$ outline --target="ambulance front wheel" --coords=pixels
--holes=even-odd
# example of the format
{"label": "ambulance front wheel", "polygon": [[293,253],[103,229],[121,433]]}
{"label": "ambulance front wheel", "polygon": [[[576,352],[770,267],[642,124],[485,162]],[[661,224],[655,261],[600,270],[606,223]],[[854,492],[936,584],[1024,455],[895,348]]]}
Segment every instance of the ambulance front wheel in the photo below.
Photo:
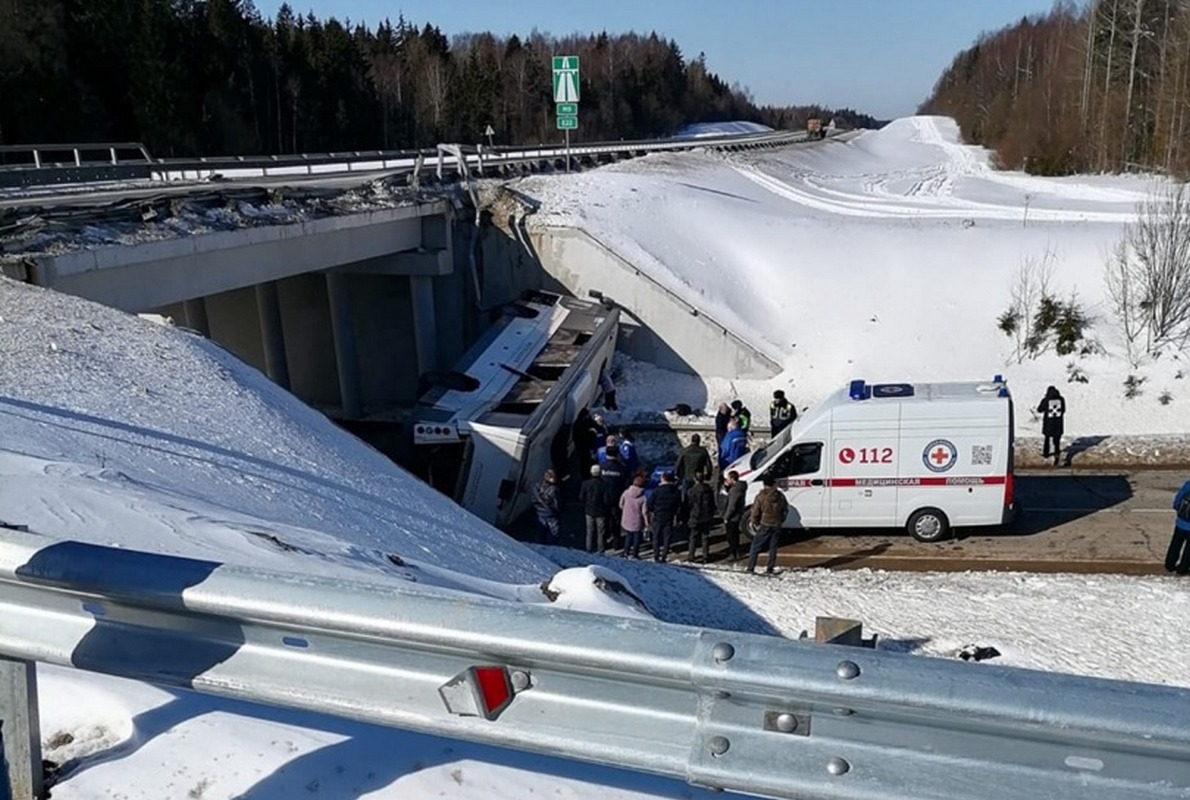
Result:
{"label": "ambulance front wheel", "polygon": [[946,516],[942,511],[932,508],[924,508],[916,511],[909,517],[906,527],[909,534],[918,541],[929,543],[941,541],[947,538],[950,532],[950,525]]}

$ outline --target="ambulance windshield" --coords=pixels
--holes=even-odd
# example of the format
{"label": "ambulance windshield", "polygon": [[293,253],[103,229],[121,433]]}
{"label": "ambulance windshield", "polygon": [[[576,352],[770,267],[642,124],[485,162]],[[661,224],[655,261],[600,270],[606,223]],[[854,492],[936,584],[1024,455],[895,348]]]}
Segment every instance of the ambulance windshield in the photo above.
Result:
{"label": "ambulance windshield", "polygon": [[766,442],[764,446],[754,451],[748,464],[752,470],[756,470],[773,456],[782,451],[791,442],[793,425],[786,427],[774,438]]}

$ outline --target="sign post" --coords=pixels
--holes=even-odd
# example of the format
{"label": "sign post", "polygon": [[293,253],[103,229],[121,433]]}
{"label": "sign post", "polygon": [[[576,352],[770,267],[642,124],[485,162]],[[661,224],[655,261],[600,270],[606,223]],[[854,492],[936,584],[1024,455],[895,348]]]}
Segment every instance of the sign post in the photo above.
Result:
{"label": "sign post", "polygon": [[556,128],[565,132],[566,168],[570,172],[570,131],[578,129],[578,104],[580,99],[579,56],[553,56],[553,92],[556,105]]}
{"label": "sign post", "polygon": [[489,148],[493,146],[493,137],[495,132],[491,124],[487,124],[484,134],[488,139],[489,143]]}

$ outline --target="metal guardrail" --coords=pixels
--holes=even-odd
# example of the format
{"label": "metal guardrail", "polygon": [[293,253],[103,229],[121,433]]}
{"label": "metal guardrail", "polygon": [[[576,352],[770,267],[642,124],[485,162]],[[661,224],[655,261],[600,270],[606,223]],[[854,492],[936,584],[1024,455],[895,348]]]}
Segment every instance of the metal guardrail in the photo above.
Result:
{"label": "metal guardrail", "polygon": [[46,662],[205,692],[676,777],[699,785],[779,798],[922,800],[1076,798],[1083,800],[1165,800],[1190,796],[1190,690],[1109,681],[582,613],[390,584],[359,584],[57,540],[0,530],[0,656]]}
{"label": "metal guardrail", "polygon": [[[155,180],[160,181],[207,180],[217,176],[228,179],[255,177],[309,176],[378,171],[414,171],[425,161],[436,159],[457,168],[458,162],[452,158],[441,159],[440,149],[356,151],[338,153],[167,159],[153,159],[140,143],[14,146],[0,147],[0,163],[5,151],[26,157],[23,164],[0,166],[0,186],[16,187],[123,180]],[[592,143],[570,146],[571,161],[616,153],[635,154],[665,150],[686,150],[700,148],[740,148],[770,146],[806,140],[804,131],[681,139],[643,140]],[[466,145],[468,165],[482,173],[486,169],[567,158],[565,146],[509,147],[487,147]],[[66,161],[54,161],[43,156],[61,151],[71,155]],[[120,153],[138,153],[135,159],[120,159]],[[87,154],[101,154],[101,158],[82,158]]]}

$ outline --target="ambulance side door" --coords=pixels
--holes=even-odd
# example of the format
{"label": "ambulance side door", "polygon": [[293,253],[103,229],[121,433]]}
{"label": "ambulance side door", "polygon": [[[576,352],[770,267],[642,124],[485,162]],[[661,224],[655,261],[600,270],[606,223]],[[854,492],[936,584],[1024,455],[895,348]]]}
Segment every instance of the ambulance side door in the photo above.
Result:
{"label": "ambulance side door", "polygon": [[899,437],[896,428],[883,424],[866,425],[853,423],[845,428],[836,423],[831,452],[833,472],[828,505],[831,527],[891,527],[897,525],[898,477],[901,458]]}
{"label": "ambulance side door", "polygon": [[776,478],[776,485],[790,502],[785,528],[809,528],[823,526],[827,523],[823,513],[826,493],[826,472],[823,457],[824,442],[798,442],[793,445],[765,470],[765,474]]}

